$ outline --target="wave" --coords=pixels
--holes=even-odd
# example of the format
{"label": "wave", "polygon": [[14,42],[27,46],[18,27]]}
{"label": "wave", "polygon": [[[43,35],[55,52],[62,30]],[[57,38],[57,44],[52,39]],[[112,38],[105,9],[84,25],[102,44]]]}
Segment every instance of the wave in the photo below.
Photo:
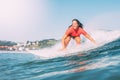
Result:
{"label": "wave", "polygon": [[56,44],[56,45],[51,48],[46,48],[39,50],[31,50],[27,52],[34,54],[33,55],[39,56],[40,58],[47,59],[55,58],[60,57],[69,56],[77,54],[77,52],[82,52],[97,48],[113,41],[119,38],[120,38],[120,31],[113,31],[99,30],[90,31],[93,32],[89,34],[96,40],[97,44],[98,45],[96,45],[92,43],[88,40],[86,39],[82,36],[82,39],[85,40],[80,46],[76,46],[74,41],[72,40],[68,46],[68,49],[65,51],[58,51],[61,47],[61,43]]}
{"label": "wave", "polygon": [[[42,79],[47,80],[51,78],[52,79],[59,79],[60,76],[62,80],[69,78],[70,79],[74,79],[78,74],[78,78],[81,80],[85,79],[83,78],[88,78],[85,80],[89,80],[90,74],[96,76],[98,76],[102,74],[102,76],[107,74],[108,75],[110,76],[116,74],[116,72],[120,72],[119,70],[120,58],[120,40],[119,31],[106,31],[96,30],[96,32],[90,34],[97,40],[98,44],[97,46],[93,44],[88,40],[84,40],[86,41],[82,43],[81,46],[75,47],[75,46],[74,42],[71,41],[67,51],[62,52],[58,52],[57,50],[60,46],[61,44],[59,43],[54,46],[51,48],[47,48],[39,50],[33,50],[33,53],[31,54],[9,54],[4,54],[0,56],[1,62],[2,63],[4,63],[0,65],[3,67],[7,67],[1,65],[9,65],[9,68],[5,69],[6,73],[8,70],[10,73],[11,74],[7,76],[10,77],[11,80],[13,78],[10,76],[18,76],[22,71],[22,76],[18,78],[23,79],[24,77],[24,80],[29,79]],[[106,35],[108,38],[107,38],[108,40],[102,38],[105,38]],[[98,37],[98,34],[100,34],[101,38]],[[5,75],[5,73],[4,72],[0,73]],[[108,37],[108,36],[113,35],[115,36]],[[90,79],[94,80],[94,78],[92,78]]]}

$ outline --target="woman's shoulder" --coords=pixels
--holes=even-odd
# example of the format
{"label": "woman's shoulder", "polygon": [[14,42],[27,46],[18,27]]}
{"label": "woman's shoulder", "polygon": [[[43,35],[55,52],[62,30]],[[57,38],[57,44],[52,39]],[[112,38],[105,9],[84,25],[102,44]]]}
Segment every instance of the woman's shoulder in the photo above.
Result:
{"label": "woman's shoulder", "polygon": [[83,28],[79,27],[79,30],[83,30]]}
{"label": "woman's shoulder", "polygon": [[79,31],[84,31],[82,32],[86,31],[84,29],[79,27]]}

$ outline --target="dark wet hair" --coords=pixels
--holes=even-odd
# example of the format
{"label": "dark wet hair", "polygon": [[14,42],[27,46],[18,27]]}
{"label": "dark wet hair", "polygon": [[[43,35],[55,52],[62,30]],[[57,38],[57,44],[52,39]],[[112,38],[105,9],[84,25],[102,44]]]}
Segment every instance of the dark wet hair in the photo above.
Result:
{"label": "dark wet hair", "polygon": [[[75,21],[77,22],[80,28],[83,28],[83,24],[77,19],[73,19],[72,22]],[[68,26],[71,27],[73,25]]]}

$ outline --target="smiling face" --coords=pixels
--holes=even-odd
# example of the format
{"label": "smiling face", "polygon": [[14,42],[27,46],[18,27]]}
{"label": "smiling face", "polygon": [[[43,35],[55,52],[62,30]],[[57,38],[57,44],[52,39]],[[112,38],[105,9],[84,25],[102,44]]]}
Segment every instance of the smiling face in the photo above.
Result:
{"label": "smiling face", "polygon": [[77,21],[73,21],[72,24],[73,28],[76,29],[80,26],[78,24]]}

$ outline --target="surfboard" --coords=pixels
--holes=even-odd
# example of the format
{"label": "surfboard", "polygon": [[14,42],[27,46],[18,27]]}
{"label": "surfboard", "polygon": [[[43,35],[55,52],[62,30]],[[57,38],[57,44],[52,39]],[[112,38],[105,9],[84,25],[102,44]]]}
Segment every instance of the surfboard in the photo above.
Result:
{"label": "surfboard", "polygon": [[40,57],[43,58],[50,58],[61,57],[68,56],[70,52],[68,51],[62,51],[54,50],[56,51],[50,50],[27,50],[27,52]]}

